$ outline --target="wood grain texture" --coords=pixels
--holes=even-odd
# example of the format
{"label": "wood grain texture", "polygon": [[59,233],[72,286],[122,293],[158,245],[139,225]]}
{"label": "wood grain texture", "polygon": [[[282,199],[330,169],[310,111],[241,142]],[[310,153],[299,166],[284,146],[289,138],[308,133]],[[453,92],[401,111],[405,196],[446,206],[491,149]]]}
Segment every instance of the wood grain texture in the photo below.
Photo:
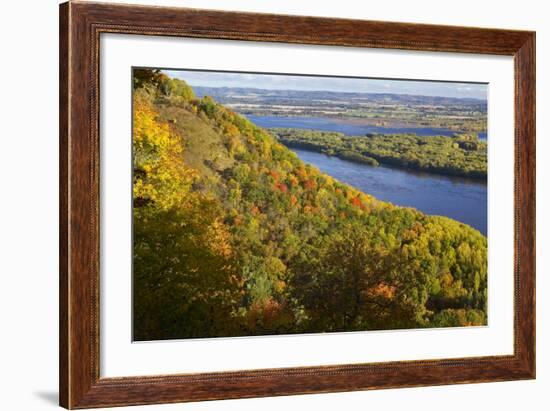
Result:
{"label": "wood grain texture", "polygon": [[[84,408],[312,393],[510,380],[535,378],[535,36],[534,32],[290,16],[152,7],[71,2],[60,5],[60,404],[67,408]],[[516,83],[515,123],[516,141],[515,202],[515,355],[442,360],[293,368],[148,377],[100,378],[99,367],[99,120],[99,58],[100,34],[109,32],[149,35],[280,42],[342,46],[386,48],[411,50],[494,54],[514,56]]]}
{"label": "wood grain texture", "polygon": [[534,376],[535,372],[535,271],[536,197],[535,130],[535,34],[533,34],[515,54],[516,95],[515,116],[516,141],[515,204],[516,213],[515,217],[516,234],[515,243],[516,299],[515,303],[516,315],[515,322],[517,345],[519,349],[517,354],[527,367],[531,367]]}
{"label": "wood grain texture", "polygon": [[69,404],[68,391],[69,380],[68,345],[68,289],[68,201],[68,134],[69,130],[68,119],[69,98],[68,93],[69,81],[68,77],[69,67],[67,63],[68,59],[68,3],[60,5],[59,29],[60,33],[59,42],[59,99],[60,103],[59,112],[59,210],[59,296],[60,300],[59,323],[59,400],[62,405]]}

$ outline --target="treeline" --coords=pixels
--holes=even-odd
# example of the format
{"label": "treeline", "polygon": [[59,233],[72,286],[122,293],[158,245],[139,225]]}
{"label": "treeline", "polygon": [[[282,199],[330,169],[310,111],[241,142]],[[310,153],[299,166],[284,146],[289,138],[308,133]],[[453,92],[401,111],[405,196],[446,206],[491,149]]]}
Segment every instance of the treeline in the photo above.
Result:
{"label": "treeline", "polygon": [[447,218],[427,216],[413,209],[396,207],[378,200],[336,180],[303,162],[270,134],[208,97],[198,99],[183,81],[169,78],[158,71],[135,70],[133,142],[134,160],[133,200],[134,336],[136,340],[325,332],[476,325],[486,324],[487,278],[487,240],[477,230]]}
{"label": "treeline", "polygon": [[368,134],[364,136],[347,136],[341,133],[299,129],[292,129],[274,128],[269,130],[276,136],[279,141],[288,147],[305,149],[318,152],[348,160],[376,166],[380,163],[397,167],[447,175],[458,176],[486,180],[487,176],[487,144],[477,138],[477,134],[458,134],[451,138],[443,136],[421,137],[414,134]]}

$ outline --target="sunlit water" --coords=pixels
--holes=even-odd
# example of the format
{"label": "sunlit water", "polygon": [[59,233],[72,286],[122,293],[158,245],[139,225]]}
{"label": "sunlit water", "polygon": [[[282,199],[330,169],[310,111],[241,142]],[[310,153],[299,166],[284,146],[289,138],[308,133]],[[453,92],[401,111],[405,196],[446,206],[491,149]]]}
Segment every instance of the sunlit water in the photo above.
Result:
{"label": "sunlit water", "polygon": [[342,160],[336,157],[330,157],[323,154],[297,149],[292,149],[304,162],[314,165],[324,172],[343,182],[355,187],[381,200],[390,202],[397,205],[415,208],[427,214],[446,216],[467,224],[477,229],[487,236],[487,185],[479,182],[461,178],[449,177],[419,172],[415,172],[382,166],[374,167]]}

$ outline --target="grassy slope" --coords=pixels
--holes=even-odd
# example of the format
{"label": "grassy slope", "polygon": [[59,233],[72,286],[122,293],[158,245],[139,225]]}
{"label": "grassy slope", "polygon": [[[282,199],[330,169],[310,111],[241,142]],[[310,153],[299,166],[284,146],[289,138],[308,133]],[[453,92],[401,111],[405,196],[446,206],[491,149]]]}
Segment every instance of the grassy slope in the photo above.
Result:
{"label": "grassy slope", "polygon": [[224,168],[233,166],[234,161],[229,156],[222,143],[219,133],[212,128],[208,123],[193,113],[181,108],[167,104],[159,104],[157,107],[160,115],[158,120],[170,123],[172,128],[184,139],[184,160],[187,165],[194,168],[202,174],[210,177],[215,175],[214,170],[206,165],[206,161],[218,162],[219,165]]}

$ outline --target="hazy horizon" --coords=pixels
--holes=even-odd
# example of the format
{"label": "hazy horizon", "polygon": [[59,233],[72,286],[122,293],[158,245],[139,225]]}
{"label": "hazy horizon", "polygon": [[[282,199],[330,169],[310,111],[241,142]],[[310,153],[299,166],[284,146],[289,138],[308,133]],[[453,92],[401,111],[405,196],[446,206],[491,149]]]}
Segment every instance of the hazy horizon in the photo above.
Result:
{"label": "hazy horizon", "polygon": [[193,87],[232,88],[249,88],[261,90],[319,91],[330,92],[388,94],[398,94],[420,96],[458,98],[468,98],[487,101],[487,84],[458,82],[450,82],[419,80],[402,80],[317,76],[226,72],[181,70],[163,70],[161,71],[171,77],[183,80]]}

